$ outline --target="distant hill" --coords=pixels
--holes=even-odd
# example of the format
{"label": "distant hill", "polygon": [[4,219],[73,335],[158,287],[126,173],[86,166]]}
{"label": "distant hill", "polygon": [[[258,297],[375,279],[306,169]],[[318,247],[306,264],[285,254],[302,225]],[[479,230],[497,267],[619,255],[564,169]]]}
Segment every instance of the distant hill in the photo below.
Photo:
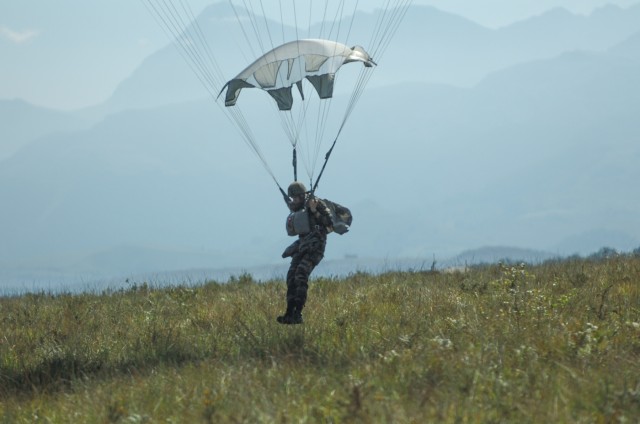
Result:
{"label": "distant hill", "polygon": [[557,258],[559,256],[552,253],[530,249],[501,246],[488,246],[475,249],[467,250],[461,253],[450,260],[448,262],[456,266],[484,264],[493,264],[501,262],[506,263],[518,263],[522,262],[530,264],[538,264],[546,260]]}
{"label": "distant hill", "polygon": [[628,57],[633,59],[637,59],[640,55],[640,30],[628,38],[611,48],[609,51],[612,54]]}
{"label": "distant hill", "polygon": [[0,100],[0,136],[2,140],[0,144],[0,161],[7,158],[32,141],[42,136],[56,132],[69,131],[75,131],[88,127],[90,122],[80,118],[73,114],[34,106],[20,100]]}

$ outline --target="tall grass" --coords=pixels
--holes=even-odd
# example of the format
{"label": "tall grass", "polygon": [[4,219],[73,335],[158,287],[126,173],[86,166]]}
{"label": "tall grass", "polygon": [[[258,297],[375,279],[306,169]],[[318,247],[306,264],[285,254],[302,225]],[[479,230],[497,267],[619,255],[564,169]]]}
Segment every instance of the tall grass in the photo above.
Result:
{"label": "tall grass", "polygon": [[573,259],[537,265],[491,265],[450,272],[391,272],[381,275],[354,274],[344,279],[317,279],[312,282],[303,326],[280,326],[273,319],[284,310],[284,282],[256,283],[248,274],[222,284],[213,282],[195,287],[150,288],[145,284],[104,294],[52,295],[44,293],[0,299],[0,418],[5,422],[527,422],[640,422],[640,258],[620,255],[604,260]]}

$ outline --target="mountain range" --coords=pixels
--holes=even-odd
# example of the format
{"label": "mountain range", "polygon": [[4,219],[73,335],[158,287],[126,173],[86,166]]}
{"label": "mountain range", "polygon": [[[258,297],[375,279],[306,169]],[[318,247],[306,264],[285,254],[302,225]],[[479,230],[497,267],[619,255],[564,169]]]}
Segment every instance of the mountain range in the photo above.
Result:
{"label": "mountain range", "polygon": [[[381,86],[407,81],[425,82],[468,87],[475,85],[490,73],[517,64],[535,60],[552,58],[562,53],[576,50],[603,51],[637,33],[640,19],[640,4],[626,9],[610,6],[598,9],[588,16],[574,15],[563,9],[554,9],[544,14],[496,30],[483,27],[466,19],[425,6],[413,6],[400,27],[391,47],[387,50],[371,86]],[[100,107],[109,112],[123,108],[152,106],[200,98],[204,94],[200,82],[193,76],[175,48],[170,45],[148,57],[140,67],[116,89],[112,97]],[[227,40],[242,39],[241,27],[232,19],[234,12],[223,2],[205,10],[198,19],[200,26],[210,40]],[[234,42],[213,42],[213,53],[229,76],[246,65],[249,52],[244,51]],[[350,45],[371,39],[370,31],[377,19],[376,15],[359,12],[353,20],[355,24],[344,43]],[[304,36],[312,38],[321,31],[313,26]],[[273,22],[272,34],[278,32],[279,26]],[[294,28],[288,28],[288,33],[295,33]],[[351,17],[346,17],[345,21],[351,22]]]}
{"label": "mountain range", "polygon": [[[640,245],[640,199],[637,195],[640,123],[635,116],[640,105],[640,9],[639,5],[625,9],[605,7],[588,16],[576,16],[560,9],[493,31],[433,8],[413,6],[349,122],[329,164],[319,194],[350,206],[355,217],[353,229],[345,236],[331,236],[326,259],[355,258],[447,258],[472,247],[489,245],[525,247],[555,255],[592,252],[605,245],[626,251]],[[247,267],[275,262],[289,241],[284,234],[284,210],[274,185],[171,45],[149,56],[103,105],[73,112],[46,110],[18,101],[0,101],[3,144],[0,148],[0,235],[0,267],[4,281],[106,277],[192,268]],[[207,8],[199,18],[211,38],[227,32],[223,4]],[[284,142],[270,160],[285,185],[291,156]],[[354,19],[364,27],[376,16],[363,14]],[[238,55],[231,44],[225,47],[230,58]]]}

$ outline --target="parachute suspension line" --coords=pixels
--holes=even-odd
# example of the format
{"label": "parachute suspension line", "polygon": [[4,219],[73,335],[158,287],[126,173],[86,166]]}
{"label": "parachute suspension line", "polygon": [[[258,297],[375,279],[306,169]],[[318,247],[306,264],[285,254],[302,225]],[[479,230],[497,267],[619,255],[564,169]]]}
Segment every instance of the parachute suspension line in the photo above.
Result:
{"label": "parachute suspension line", "polygon": [[[308,102],[302,100],[303,105],[298,112],[298,117],[294,119],[293,111],[279,111],[278,115],[281,117],[281,124],[293,148],[295,158],[293,163],[294,169],[294,176],[297,181],[297,178],[297,148],[300,138],[301,130],[304,123],[308,106]],[[298,13],[295,0],[292,0],[292,5],[294,21],[294,27],[296,40],[300,39],[298,24]],[[302,75],[304,70],[302,61],[296,61],[298,68],[298,72]],[[281,19],[282,32],[284,41],[285,38],[285,23],[283,19]],[[297,48],[299,58],[301,55],[300,46],[298,43]],[[308,162],[303,160],[308,174]],[[282,0],[280,2],[281,17],[282,15]]]}
{"label": "parachute suspension line", "polygon": [[[351,111],[348,111],[345,115],[337,133],[334,141],[330,150],[327,154],[323,168],[325,167],[331,152],[333,149]],[[345,38],[344,37],[345,44],[347,43],[353,28],[356,13],[359,2],[360,1],[356,0],[353,10],[352,15]],[[326,126],[323,124],[321,130],[317,137],[315,159],[317,160],[321,145],[321,140],[323,139]],[[328,111],[331,103],[329,102],[322,114],[324,123],[328,118]],[[342,9],[337,33],[340,34],[340,27],[342,24],[342,20],[344,12],[344,1],[342,4]],[[334,77],[334,84],[337,83],[337,73]],[[349,108],[352,108],[356,105],[350,105]],[[357,84],[356,90],[360,89]],[[361,81],[358,78],[358,83]],[[314,167],[315,169],[315,162]]]}
{"label": "parachute suspension line", "polygon": [[314,145],[315,147],[312,158],[314,158],[313,162],[312,169],[316,169],[317,162],[319,158],[320,150],[322,146],[322,142],[324,139],[327,126],[327,122],[329,118],[333,97],[332,97],[318,103],[318,109],[318,114],[317,112],[318,119],[316,123],[315,134],[315,141]]}
{"label": "parachute suspension line", "polygon": [[[282,125],[292,146],[296,148],[298,140],[294,130],[294,120],[290,118],[282,117],[287,114],[278,113],[280,112],[276,104],[271,102],[272,107],[276,114],[280,114]],[[263,0],[259,0],[263,18],[264,26],[268,36],[271,47],[270,51],[276,49],[269,27],[267,16],[265,12]],[[285,23],[282,18],[283,14],[282,9],[282,0],[279,1],[281,17],[281,29],[284,41],[285,38]],[[267,53],[265,48],[261,43],[263,55]],[[261,39],[260,34],[256,30],[256,38]],[[294,5],[294,17],[295,15],[295,2]],[[257,21],[255,14],[253,19]],[[296,25],[296,34],[297,32],[297,23]],[[276,76],[280,76],[279,72]]]}
{"label": "parachute suspension line", "polygon": [[[254,35],[256,39],[262,55],[267,54],[266,49],[261,37],[260,27],[253,3],[249,0],[249,4],[246,0],[241,0],[249,16],[249,20]],[[270,102],[271,106],[274,110],[281,118],[281,124],[286,135],[293,147],[297,146],[297,137],[295,127],[295,121],[289,114],[279,112],[275,103]],[[262,11],[264,26],[273,50],[275,48],[264,9],[263,1],[260,0],[260,7]],[[249,38],[237,11],[236,12],[236,18],[239,24],[243,29],[247,43],[251,46],[252,44]],[[285,25],[283,20],[281,27],[283,38],[285,37]],[[282,1],[280,1],[280,10],[281,16],[283,16],[282,5]]]}
{"label": "parachute suspension line", "polygon": [[[383,54],[389,44],[391,39],[397,30],[408,9],[411,0],[397,0],[392,8],[389,4],[391,0],[389,0],[386,7],[381,15],[380,15],[373,34],[372,43],[372,56],[378,60]],[[370,79],[372,74],[371,70],[365,68],[361,70],[344,115],[343,120],[339,128],[337,138],[342,131],[347,121],[364,91],[364,88]],[[391,8],[392,12],[388,13]]]}
{"label": "parachute suspension line", "polygon": [[313,1],[311,1],[309,9],[309,13],[307,29],[307,33],[306,37],[308,38],[312,38],[311,35],[312,14],[313,6]]}
{"label": "parachute suspension line", "polygon": [[[253,36],[255,37],[255,42],[252,42],[245,29],[242,21],[236,9],[231,0],[229,0],[236,16],[236,20],[241,27],[246,41],[252,52],[253,57],[263,56],[267,51],[267,50],[263,42],[263,38],[261,35],[259,20],[255,11],[254,5],[252,1],[242,0],[242,3],[247,14],[250,26],[253,32]],[[269,38],[272,50],[274,45],[269,28],[266,16],[264,12],[264,7],[261,0],[260,1],[260,7],[262,11],[265,29]],[[253,50],[255,43],[259,48],[260,54],[256,55]]]}
{"label": "parachute suspension line", "polygon": [[324,10],[323,17],[319,30],[318,37],[316,38],[323,38],[323,32],[326,20],[328,9],[328,1],[330,0],[325,0],[325,5]]}
{"label": "parachute suspension line", "polygon": [[[266,53],[266,49],[261,37],[259,28],[258,19],[256,16],[255,9],[251,0],[248,5],[246,0],[241,0],[248,15],[249,22],[261,53],[260,57]],[[282,126],[284,131],[293,147],[295,147],[297,142],[293,128],[293,120],[285,118],[287,114],[279,114],[281,116]],[[229,0],[233,8],[236,15],[236,19],[242,30],[246,41],[253,53],[253,45],[245,29],[242,21],[236,9],[231,0]],[[260,0],[260,6],[263,13],[264,21],[264,25],[273,49],[274,47],[272,39],[262,1]],[[271,106],[275,111],[276,114],[278,114],[278,109],[275,103],[270,102]],[[284,39],[284,20],[281,26]],[[280,2],[281,16],[282,14],[282,2]],[[248,123],[243,125],[248,127]],[[255,58],[257,55],[253,54]]]}
{"label": "parachute suspension line", "polygon": [[169,39],[174,40],[180,54],[195,74],[196,76],[205,87],[210,95],[215,96],[211,88],[212,81],[210,73],[208,73],[206,68],[199,59],[197,51],[188,43],[179,27],[179,24],[174,14],[163,0],[164,6],[158,1],[154,2],[151,0],[143,0],[144,4],[163,30]]}
{"label": "parachute suspension line", "polygon": [[212,50],[200,25],[188,3],[183,0],[180,0],[184,11],[187,16],[193,24],[199,43],[199,45],[204,47],[203,50],[213,71],[211,80],[212,88],[215,93],[215,89],[223,85],[225,79],[222,71],[218,63],[214,58]]}
{"label": "parachute suspension line", "polygon": [[235,5],[233,4],[232,0],[229,0],[229,4],[231,7],[233,11],[237,21],[245,39],[246,43],[248,46],[251,52],[251,56],[253,57],[257,57],[257,56],[253,49],[253,44],[250,40],[247,31],[246,31]]}
{"label": "parachute suspension line", "polygon": [[[298,143],[302,129],[303,128],[307,110],[309,106],[309,102],[308,100],[303,103],[300,111],[298,113],[298,118],[295,118],[292,111],[278,111],[281,118],[281,122],[283,129],[295,151],[297,149]],[[303,157],[303,163],[308,172],[310,162]]]}
{"label": "parachute suspension line", "polygon": [[[145,5],[150,4],[148,8],[169,38],[175,40],[175,44],[179,47],[178,51],[215,100],[218,87],[224,84],[225,80],[222,72],[211,51],[210,47],[198,22],[190,9],[183,0],[179,0],[182,6],[184,13],[179,12],[170,0],[144,0]],[[192,21],[193,29],[189,29],[185,21],[185,16]],[[207,66],[203,56],[207,58],[212,67]]]}
{"label": "parachute suspension line", "polygon": [[372,74],[365,69],[361,71],[358,83],[357,94],[355,92],[352,96],[342,121],[335,138],[331,146],[325,155],[324,162],[314,184],[313,183],[312,193],[314,193],[317,187],[325,169],[329,159],[345,125],[347,120],[354,108],[358,98],[359,98],[363,90],[363,86],[360,82],[364,79],[363,74],[368,74],[368,75]]}
{"label": "parachute suspension line", "polygon": [[[298,19],[296,5],[296,0],[292,0],[293,11],[294,15],[294,27],[296,36],[296,40],[298,40],[300,39],[299,35],[298,24]],[[282,24],[284,25],[284,21]]]}
{"label": "parachute suspension line", "polygon": [[[406,14],[409,6],[412,0],[397,0],[392,9],[393,11],[388,18],[389,7],[390,0],[389,1],[384,11],[380,16],[372,40],[372,56],[379,60],[388,46],[391,40],[397,31],[401,22]],[[361,71],[357,84],[353,92],[342,123],[337,134],[341,132],[347,120],[363,92],[366,85],[373,74],[365,69]]]}
{"label": "parachute suspension line", "polygon": [[192,58],[194,64],[200,72],[200,75],[207,81],[211,82],[211,75],[204,63],[201,56],[198,51],[189,40],[193,40],[192,34],[188,31],[187,26],[182,16],[175,7],[176,6],[172,3],[167,4],[167,1],[162,1],[169,15],[169,20],[177,36],[176,38],[183,47],[184,51]]}
{"label": "parachute suspension line", "polygon": [[390,43],[392,38],[393,38],[406,14],[411,3],[411,0],[405,0],[400,2],[398,7],[396,8],[396,12],[392,18],[392,21],[389,26],[390,30],[390,35],[386,39],[386,40],[379,50],[380,51],[380,55],[384,54]]}
{"label": "parachute suspension line", "polygon": [[[254,136],[246,119],[240,110],[234,108],[228,112],[237,123],[244,141],[262,163],[264,167],[278,185],[273,172],[270,168]],[[182,0],[180,0],[185,11],[194,23],[195,30],[201,45],[205,47],[203,51],[208,54],[209,60],[217,71],[219,76],[219,81],[223,82],[224,78],[219,66],[213,58],[213,55],[200,26],[198,22],[193,15],[193,12],[189,13]]]}
{"label": "parachute suspension line", "polygon": [[[280,114],[283,127],[288,138],[294,149],[294,154],[298,143],[298,137],[297,132],[294,132],[293,127],[293,120],[281,116],[286,114]],[[264,20],[264,24],[271,44],[271,50],[275,49],[275,45],[272,37],[264,7],[263,0],[260,0],[260,4]],[[283,40],[285,37],[285,25],[284,20],[281,19],[281,29],[283,36]],[[297,160],[294,166],[294,174],[297,174]],[[281,14],[282,17],[282,0],[279,2]],[[295,10],[295,2],[293,3],[294,9],[294,17],[297,16]],[[274,104],[272,107],[277,111],[277,108]],[[296,35],[297,33],[297,18],[296,20]],[[279,71],[277,75],[280,75]]]}
{"label": "parachute suspension line", "polygon": [[274,49],[275,47],[269,26],[267,16],[265,12],[264,5],[262,0],[260,0],[260,5],[263,17],[265,28],[267,32],[271,46],[271,49]]}
{"label": "parachute suspension line", "polygon": [[[270,168],[259,146],[255,141],[255,138],[246,119],[240,110],[235,108],[225,113],[225,114],[229,120],[230,115],[235,121],[237,125],[237,129],[246,145],[250,148],[261,162],[269,174],[275,179],[274,173]],[[198,22],[192,12],[188,13],[195,28],[201,45],[205,47],[204,51],[206,52],[213,67],[219,76],[220,86],[224,80],[223,74],[218,64],[214,59],[209,45]],[[181,1],[184,9],[184,2]]]}
{"label": "parachute suspension line", "polygon": [[372,48],[372,55],[377,58],[381,57],[388,46],[391,40],[397,31],[399,26],[407,12],[408,8],[411,3],[411,0],[396,0],[392,7],[390,4],[392,0],[388,0],[387,6],[379,17],[373,36],[371,44]]}
{"label": "parachute suspension line", "polygon": [[[293,116],[293,112],[291,111],[277,113],[281,119],[281,124],[283,127],[291,145],[292,145],[295,154],[299,140],[299,136],[296,125],[296,121]],[[292,0],[292,6],[294,14],[294,21],[295,23],[294,28],[296,32],[296,40],[298,40],[297,17],[295,0]],[[281,19],[281,25],[283,36],[283,44],[285,41],[285,24],[284,19]],[[297,160],[294,169],[294,175],[297,176]],[[282,1],[279,2],[281,11],[282,11]],[[299,57],[300,55],[299,44],[297,47]],[[300,70],[300,63],[297,64]]]}
{"label": "parachute suspension line", "polygon": [[[373,52],[372,56],[379,60],[389,44],[390,40],[397,30],[410,5],[411,0],[402,0],[396,2],[393,8],[393,12],[389,14],[390,5],[388,1],[387,6],[379,19],[373,34],[372,43]],[[312,187],[312,192],[315,192],[340,135],[347,121],[354,109],[356,104],[360,98],[372,74],[367,68],[361,70],[355,87],[350,98],[341,124],[338,130],[335,138],[330,148],[326,153],[324,162],[316,180]],[[348,32],[347,39],[351,31],[353,24],[353,16]],[[333,26],[330,32],[333,33]]]}
{"label": "parachute suspension line", "polygon": [[[329,112],[331,109],[331,105],[333,98],[329,98],[319,103],[318,110],[318,118],[315,129],[314,148],[312,153],[311,149],[307,152],[311,163],[309,177],[313,182],[313,172],[316,168],[317,162],[319,158],[319,154],[327,127],[326,124],[329,118]],[[337,8],[333,23],[330,29],[328,38],[331,38],[331,34],[336,30],[336,39],[338,39],[342,29],[342,25],[343,17],[345,12],[346,4],[344,0],[342,0]],[[325,157],[325,161],[317,180],[316,185],[323,171],[340,134],[344,126],[349,113],[347,112],[344,117],[335,139],[329,151]],[[346,35],[344,38],[346,44],[352,30],[358,5],[358,0],[354,5],[352,16],[347,29]],[[334,86],[337,84],[338,74],[334,74]],[[325,8],[325,16],[326,14],[326,6]]]}
{"label": "parachute suspension line", "polygon": [[[381,12],[378,16],[377,22],[375,26],[372,34],[372,38],[370,46],[373,49],[375,45],[379,44],[378,38],[380,38],[386,17],[389,11],[396,6],[391,4],[393,0],[387,0],[385,6],[381,11]],[[394,0],[396,3],[396,5],[398,0]]]}
{"label": "parachute suspension line", "polygon": [[[309,148],[307,151],[307,173],[311,182],[313,181],[314,174],[323,140],[327,122],[329,117],[329,112],[333,97],[319,101],[318,108],[318,118],[315,123],[313,149],[309,140]],[[320,30],[319,38],[324,38],[331,39],[334,29],[336,29],[336,41],[339,37],[340,31],[345,9],[345,0],[341,0],[337,6],[332,24],[329,30],[329,34],[325,38],[322,34],[326,20],[326,16],[328,11],[328,1],[325,0],[324,15]],[[337,74],[333,74],[334,86],[337,79]],[[308,32],[311,33],[311,21]]]}
{"label": "parachute suspension line", "polygon": [[[326,101],[324,100],[309,98],[303,102],[304,103],[299,112],[298,122],[296,130],[299,138],[306,140],[306,147],[303,151],[303,161],[307,175],[311,180],[315,164],[313,160],[316,157],[312,155],[310,147],[309,125],[307,122],[307,112],[314,102],[321,104]],[[316,124],[317,126],[317,119]]]}
{"label": "parachute suspension line", "polygon": [[281,27],[282,33],[282,43],[283,45],[286,41],[285,33],[284,28],[285,30],[284,21],[283,10],[282,5],[282,1],[279,2],[280,14],[280,22],[282,23]]}
{"label": "parachute suspension line", "polygon": [[[186,5],[184,1],[180,0],[180,2],[184,13],[176,12],[177,15],[181,16],[181,26],[185,30],[182,32],[188,34],[190,42],[185,41],[189,46],[194,55],[197,59],[198,67],[203,75],[205,75],[211,89],[209,92],[213,91],[215,93],[216,86],[220,86],[224,81],[223,73],[215,60],[201,28],[191,9]],[[186,16],[187,20],[191,21],[193,30],[190,29],[182,16]],[[200,50],[197,46],[201,46]]]}
{"label": "parachute suspension line", "polygon": [[260,37],[260,34],[257,21],[256,15],[253,6],[253,5],[250,1],[248,7],[246,0],[243,0],[244,7],[248,14],[249,20],[255,36],[259,47],[262,54],[266,53],[266,50],[262,41],[262,37]]}
{"label": "parachute suspension line", "polygon": [[[313,159],[313,163],[310,169],[315,169],[326,128],[326,122],[328,121],[332,98],[320,103],[318,114],[319,118],[316,124],[315,151],[312,155]],[[331,153],[353,109],[363,90],[364,86],[361,71],[361,75],[357,82],[356,87],[352,93],[352,97],[350,101],[333,143],[325,158],[325,162],[322,169],[324,170]],[[342,30],[342,23],[346,5],[344,0],[342,0],[336,10],[333,22],[326,38],[333,38],[331,34],[333,34],[335,29],[337,39]],[[354,25],[359,0],[356,0],[346,34],[344,37],[344,44],[347,44],[349,38]],[[325,2],[325,18],[328,8],[328,2]],[[338,75],[334,74],[334,84],[336,84]],[[324,18],[321,27],[322,29],[326,21]],[[318,181],[323,171],[318,177]]]}
{"label": "parachute suspension line", "polygon": [[[338,22],[338,27],[342,18],[344,10],[344,0],[341,0],[337,7],[335,15],[326,38],[328,39],[332,39],[332,35],[335,25],[336,27],[336,22]],[[339,33],[339,29],[338,28],[335,39],[339,39],[338,38],[337,34]],[[342,9],[342,14],[341,12]]]}
{"label": "parachute suspension line", "polygon": [[[313,138],[309,135],[309,124],[307,124],[307,115],[310,108],[316,103],[318,104],[318,110],[325,108],[331,102],[332,98],[326,99],[316,99],[310,96],[304,103],[304,105],[300,112],[300,116],[298,122],[298,135],[304,131],[307,142],[307,149],[305,149],[306,156],[304,162],[307,175],[311,181],[317,160],[317,154],[319,150],[317,134],[314,139],[315,143],[315,151],[311,151],[311,144],[310,140]],[[318,119],[313,120],[315,123],[315,134],[325,121],[319,113],[317,113]]]}
{"label": "parachute suspension line", "polygon": [[[300,111],[297,121],[299,125],[294,126],[295,145],[299,142],[300,128],[300,124],[302,123],[305,115],[306,109],[304,106]],[[296,0],[292,0],[294,23],[295,35],[296,41],[300,40],[298,25],[298,17],[296,5]],[[302,61],[298,59],[297,64],[299,73],[303,76]],[[298,42],[297,46],[298,57],[301,57],[300,45]],[[282,24],[284,25],[284,21]]]}
{"label": "parachute suspension line", "polygon": [[368,81],[372,73],[367,69],[362,69],[359,76],[356,84],[356,88],[353,91],[348,103],[343,120],[338,131],[338,135],[341,133],[347,121],[354,109],[361,96]]}
{"label": "parachute suspension line", "polygon": [[345,43],[343,44],[347,44],[349,38],[354,24],[355,18],[357,12],[357,8],[360,0],[356,0],[352,14],[351,19],[347,33],[345,39]]}
{"label": "parachute suspension line", "polygon": [[[300,109],[297,120],[293,118],[293,113],[289,114],[292,139],[295,148],[299,142],[301,126],[306,115],[306,102],[303,101],[303,105]],[[296,0],[291,1],[293,11],[294,23],[295,36],[296,42],[300,40],[298,25],[298,12],[296,6]],[[298,72],[302,75],[304,74],[302,67],[303,65],[301,60],[297,60]],[[299,58],[301,56],[300,45],[299,42],[296,46]],[[282,24],[284,27],[284,20]]]}
{"label": "parachute suspension line", "polygon": [[[246,119],[239,109],[232,107],[228,114],[224,113],[228,118],[232,117],[237,124],[236,128],[242,137],[241,137],[245,143],[261,162],[266,170],[278,186],[278,183],[273,172],[268,163],[260,147],[255,140],[256,140]],[[216,103],[221,107],[218,103]]]}
{"label": "parachute suspension line", "polygon": [[[278,183],[261,150],[257,144],[248,124],[240,110],[226,111],[216,100],[216,87],[223,85],[225,81],[219,66],[213,56],[202,31],[192,13],[181,1],[184,13],[180,13],[171,0],[142,0],[148,10],[168,37],[177,46],[177,50],[202,84],[216,104],[223,110],[227,119],[236,121],[237,126],[234,126],[247,146],[251,149],[276,184]],[[206,64],[202,54],[208,55],[209,62],[214,66],[210,67],[218,73],[217,77]],[[184,15],[191,18],[194,30],[190,30],[187,26]]]}

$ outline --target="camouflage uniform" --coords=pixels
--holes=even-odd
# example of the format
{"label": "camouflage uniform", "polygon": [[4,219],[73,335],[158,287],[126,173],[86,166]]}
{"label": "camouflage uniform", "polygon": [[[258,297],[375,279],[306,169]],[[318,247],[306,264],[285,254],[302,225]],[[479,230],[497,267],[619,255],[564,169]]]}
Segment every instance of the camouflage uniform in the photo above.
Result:
{"label": "camouflage uniform", "polygon": [[[323,258],[327,239],[327,234],[332,231],[331,211],[322,200],[317,198],[316,214],[312,213],[307,206],[311,232],[299,235],[298,239],[283,253],[283,257],[291,256],[291,263],[287,275],[287,311],[284,316],[278,317],[278,322],[288,324],[297,324],[302,322],[301,312],[306,302],[309,276],[313,270]],[[297,209],[299,210],[305,206],[306,202]],[[292,212],[297,211],[292,208]]]}

